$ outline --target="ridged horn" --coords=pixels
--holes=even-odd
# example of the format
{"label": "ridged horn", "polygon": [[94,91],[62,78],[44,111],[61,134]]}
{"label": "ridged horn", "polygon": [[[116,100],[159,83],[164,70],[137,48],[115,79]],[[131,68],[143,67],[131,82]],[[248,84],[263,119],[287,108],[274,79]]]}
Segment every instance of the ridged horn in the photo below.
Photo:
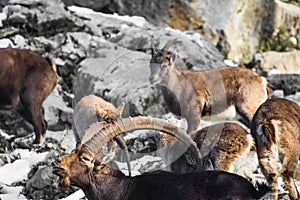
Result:
{"label": "ridged horn", "polygon": [[168,134],[172,135],[191,148],[195,154],[197,160],[201,159],[201,154],[196,144],[189,135],[185,133],[185,131],[179,128],[173,124],[163,119],[148,117],[138,116],[140,117],[126,118],[121,118],[111,123],[103,124],[103,122],[98,123],[94,123],[86,132],[85,136],[83,139],[81,144],[87,148],[92,154],[96,155],[99,150],[111,139],[125,132],[144,129],[150,129],[155,130],[162,131]]}
{"label": "ridged horn", "polygon": [[127,145],[125,140],[124,139],[122,135],[118,136],[115,139],[117,143],[121,148],[122,149],[124,150],[125,154],[126,161],[128,169],[129,176],[131,176],[131,171],[130,158]]}

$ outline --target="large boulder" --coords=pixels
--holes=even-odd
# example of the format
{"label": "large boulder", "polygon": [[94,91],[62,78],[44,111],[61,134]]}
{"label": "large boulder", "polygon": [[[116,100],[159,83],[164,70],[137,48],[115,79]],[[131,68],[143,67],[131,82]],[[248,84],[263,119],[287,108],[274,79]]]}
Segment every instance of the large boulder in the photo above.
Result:
{"label": "large boulder", "polygon": [[292,73],[299,72],[300,70],[300,51],[282,52],[268,51],[270,52],[266,52],[260,53],[255,55],[255,62],[258,62],[260,67],[263,71],[269,72],[270,70],[274,69],[278,70],[283,73]]}
{"label": "large boulder", "polygon": [[94,93],[111,102],[116,106],[119,106],[123,101],[126,102],[125,115],[129,115],[129,109],[130,113],[143,114],[149,108],[149,104],[153,104],[157,97],[152,87],[148,82],[148,75],[150,71],[148,66],[148,62],[151,57],[142,52],[132,51],[126,49],[109,43],[103,43],[103,47],[98,50],[94,58],[88,58],[82,61],[80,64],[75,81],[74,87],[75,103],[79,101],[83,96]]}
{"label": "large boulder", "polygon": [[198,14],[203,17],[205,22],[204,27],[209,30],[210,37],[214,40],[216,45],[219,45],[228,58],[240,62],[247,62],[256,51],[261,39],[263,33],[270,28],[268,24],[270,8],[272,7],[272,0],[255,0],[251,1],[243,0],[231,0],[227,1],[217,0],[202,0],[192,3],[193,8],[198,11]]}

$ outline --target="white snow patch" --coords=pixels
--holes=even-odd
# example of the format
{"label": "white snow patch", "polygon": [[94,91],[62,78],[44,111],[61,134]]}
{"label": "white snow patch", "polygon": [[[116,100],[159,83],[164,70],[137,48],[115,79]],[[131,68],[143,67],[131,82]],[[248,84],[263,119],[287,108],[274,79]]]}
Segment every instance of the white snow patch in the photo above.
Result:
{"label": "white snow patch", "polygon": [[38,153],[32,151],[26,150],[18,149],[14,151],[14,154],[19,155],[21,159],[15,161],[15,162],[7,164],[1,167],[0,168],[0,183],[5,183],[3,184],[11,185],[12,183],[22,181],[27,179],[27,176],[33,165],[38,162],[45,160],[46,156],[47,156],[48,152],[40,153],[36,154]]}
{"label": "white snow patch", "polygon": [[1,200],[27,200],[27,199],[24,195],[17,193],[13,194],[1,194],[0,196]]}
{"label": "white snow patch", "polygon": [[282,74],[282,72],[280,70],[276,69],[272,69],[268,72],[268,76],[274,75],[277,74]]}
{"label": "white snow patch", "polygon": [[226,63],[224,64],[231,67],[238,67],[239,65],[233,61],[228,59],[226,59],[222,62]]}
{"label": "white snow patch", "polygon": [[0,12],[0,27],[2,27],[3,26],[2,21],[6,19],[7,17],[6,13],[2,12],[1,14]]}
{"label": "white snow patch", "polygon": [[85,196],[84,192],[80,189],[78,190],[69,196],[65,198],[59,200],[76,200],[83,199]]}
{"label": "white snow patch", "polygon": [[102,17],[115,19],[128,22],[138,27],[145,27],[148,22],[145,19],[145,18],[138,16],[127,16],[129,15],[122,16],[115,13],[113,14],[105,14],[100,12],[96,12],[91,9],[82,7],[74,6],[69,6],[68,9],[69,10],[79,16],[85,17],[86,18],[90,18],[91,16],[95,17],[95,15],[101,16]]}
{"label": "white snow patch", "polygon": [[10,39],[4,38],[5,39],[0,39],[0,48],[7,48],[8,46],[15,47],[15,46],[11,40]]}

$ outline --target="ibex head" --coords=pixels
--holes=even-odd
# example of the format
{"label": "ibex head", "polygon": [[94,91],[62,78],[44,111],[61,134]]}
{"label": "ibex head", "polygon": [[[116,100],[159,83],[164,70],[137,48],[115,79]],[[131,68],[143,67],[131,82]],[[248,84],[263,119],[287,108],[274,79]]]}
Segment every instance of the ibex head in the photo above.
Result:
{"label": "ibex head", "polygon": [[174,67],[174,63],[176,58],[176,54],[168,51],[169,47],[177,40],[175,39],[170,41],[160,50],[156,51],[152,46],[151,51],[152,56],[150,62],[150,68],[151,74],[149,79],[152,84],[159,83],[161,83],[162,80],[166,80],[170,77],[169,73]]}
{"label": "ibex head", "polygon": [[53,162],[53,173],[59,176],[59,186],[66,187],[73,185],[80,187],[85,187],[94,181],[92,180],[104,177],[117,170],[113,170],[116,165],[112,160],[114,156],[114,154],[103,155],[102,147],[111,139],[120,135],[125,132],[141,129],[152,129],[165,132],[174,136],[192,148],[195,153],[196,160],[200,162],[201,155],[199,149],[195,143],[183,130],[164,120],[150,117],[136,117],[132,118],[121,118],[111,123],[101,122],[94,123],[86,132],[80,144],[68,155],[62,156]]}

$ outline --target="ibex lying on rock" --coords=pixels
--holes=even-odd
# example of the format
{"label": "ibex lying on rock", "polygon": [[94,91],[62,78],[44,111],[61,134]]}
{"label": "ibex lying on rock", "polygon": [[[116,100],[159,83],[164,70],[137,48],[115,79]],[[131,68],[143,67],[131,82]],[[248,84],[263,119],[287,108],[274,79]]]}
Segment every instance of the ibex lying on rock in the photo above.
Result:
{"label": "ibex lying on rock", "polygon": [[42,103],[53,90],[57,82],[56,66],[54,62],[47,58],[46,59],[37,53],[29,50],[16,49],[12,48],[8,48],[4,49],[0,49],[0,109],[15,109],[28,121],[33,124],[35,135],[34,143],[36,144],[43,143],[47,127],[47,122],[43,119],[42,108]]}
{"label": "ibex lying on rock", "polygon": [[[111,103],[106,101],[100,97],[93,95],[89,95],[82,98],[76,105],[74,109],[73,120],[74,131],[77,142],[80,142],[88,128],[96,122],[102,122],[100,121],[111,122],[120,119],[125,105],[123,102],[117,110]],[[115,138],[121,148],[124,150],[127,162],[128,170],[129,175],[131,175],[131,171],[130,160],[127,146],[125,141],[122,135]],[[115,151],[116,143],[112,140],[108,142],[108,150],[110,153]]]}
{"label": "ibex lying on rock", "polygon": [[300,199],[300,195],[296,188],[293,178],[294,172],[298,162],[300,153],[300,106],[290,100],[282,99],[269,99],[260,106],[253,118],[251,134],[255,140],[260,167],[268,182],[273,189],[273,198],[278,200],[278,175],[281,175],[292,199]]}
{"label": "ibex lying on rock", "polygon": [[179,174],[163,171],[158,171],[150,172],[134,177],[127,177],[118,170],[114,169],[114,164],[109,156],[104,156],[101,149],[105,143],[122,133],[128,131],[146,128],[162,130],[173,135],[187,144],[192,144],[196,152],[200,152],[199,151],[189,136],[175,126],[163,120],[148,118],[150,117],[134,117],[136,118],[121,119],[113,122],[106,125],[97,123],[90,127],[87,131],[80,145],[68,155],[63,156],[53,162],[54,173],[59,176],[59,185],[62,187],[67,187],[71,184],[80,187],[84,192],[87,198],[95,200],[106,199],[116,200],[135,199],[148,199],[177,200],[186,199],[188,200],[201,199],[258,199],[268,192],[269,188],[265,185],[260,185],[258,191],[254,188],[252,184],[242,177],[225,172],[217,171],[211,171],[197,172],[186,174]]}
{"label": "ibex lying on rock", "polygon": [[[253,177],[253,173],[258,167],[258,163],[254,141],[250,133],[237,123],[227,122],[212,125],[204,128],[191,135],[191,136],[196,143],[203,157],[203,160],[210,160],[214,170],[226,171],[228,172],[235,173],[244,177],[254,184],[256,182]],[[188,162],[192,158],[187,151],[178,159],[171,164],[171,170],[175,172],[184,173],[196,171],[197,167],[194,166],[197,162]],[[166,154],[162,157],[169,156],[165,159],[171,159],[173,150],[179,144],[173,140],[176,138],[171,138],[165,134],[161,134],[163,144],[167,150]],[[203,168],[199,170],[206,170],[206,166],[203,166]]]}
{"label": "ibex lying on rock", "polygon": [[225,67],[211,70],[199,71],[178,71],[174,65],[176,54],[167,51],[174,40],[167,43],[161,50],[157,51],[152,47],[152,57],[150,61],[150,66],[151,74],[149,79],[152,84],[159,83],[161,86],[161,90],[166,103],[173,114],[186,118],[188,125],[188,134],[197,130],[202,116],[219,114],[228,109],[234,107],[236,111],[245,120],[245,124],[249,126],[253,116],[259,105],[265,101],[268,97],[268,85],[266,79],[260,76],[253,71],[243,67]]}

